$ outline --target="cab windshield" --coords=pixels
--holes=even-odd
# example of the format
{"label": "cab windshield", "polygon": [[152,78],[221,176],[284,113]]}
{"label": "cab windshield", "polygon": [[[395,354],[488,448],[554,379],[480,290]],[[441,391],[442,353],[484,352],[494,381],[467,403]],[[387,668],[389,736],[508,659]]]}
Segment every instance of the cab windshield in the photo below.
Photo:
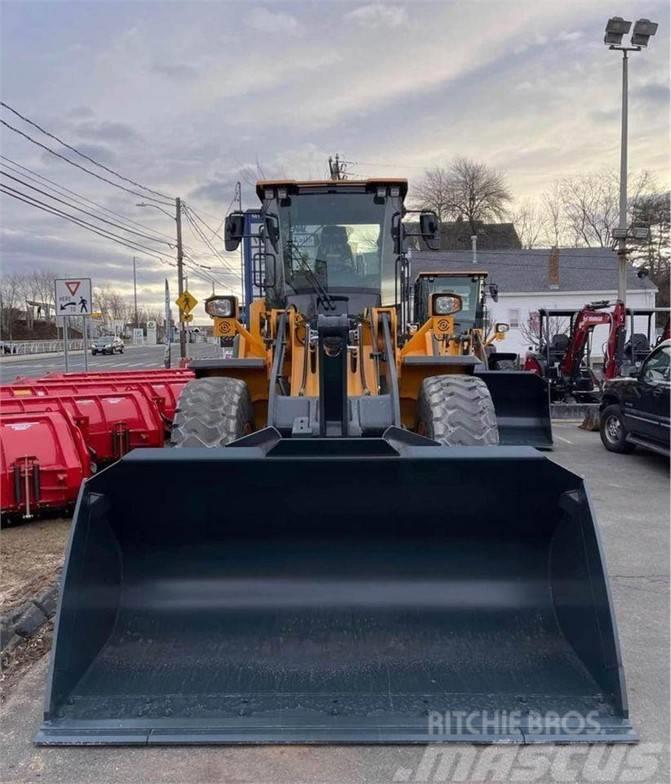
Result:
{"label": "cab windshield", "polygon": [[392,239],[389,212],[385,198],[378,198],[374,192],[332,193],[318,191],[291,195],[279,202],[280,241],[282,245],[286,281],[295,292],[311,291],[310,278],[315,276],[325,290],[348,289],[380,291],[385,270],[394,270],[393,243]]}

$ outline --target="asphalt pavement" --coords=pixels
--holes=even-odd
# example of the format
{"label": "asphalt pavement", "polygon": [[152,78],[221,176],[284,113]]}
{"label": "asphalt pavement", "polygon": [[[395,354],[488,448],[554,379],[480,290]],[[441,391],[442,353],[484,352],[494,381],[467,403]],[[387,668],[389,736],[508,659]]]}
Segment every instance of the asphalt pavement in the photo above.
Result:
{"label": "asphalt pavement", "polygon": [[[161,345],[150,346],[146,345],[140,346],[127,345],[123,354],[104,355],[98,354],[94,356],[88,353],[88,370],[98,372],[102,371],[137,370],[164,367],[165,346]],[[0,383],[10,383],[18,376],[37,377],[50,372],[65,372],[65,363],[63,354],[53,354],[34,355],[12,355],[0,357]],[[189,357],[217,356],[218,347],[211,344],[201,343],[188,345]],[[85,368],[83,351],[76,351],[69,354],[69,372],[83,372]],[[171,354],[173,367],[177,367],[179,362],[179,345],[173,344]]]}
{"label": "asphalt pavement", "polygon": [[624,659],[632,720],[642,739],[639,747],[570,745],[550,747],[484,746],[337,746],[134,747],[36,748],[31,743],[40,722],[47,663],[45,656],[25,676],[5,705],[0,736],[3,750],[0,778],[4,783],[85,784],[173,784],[328,784],[414,782],[453,782],[520,781],[551,782],[636,781],[657,784],[669,781],[669,463],[664,458],[639,450],[630,455],[611,454],[602,447],[598,434],[580,430],[575,423],[555,423],[556,448],[549,458],[587,478],[603,542]]}

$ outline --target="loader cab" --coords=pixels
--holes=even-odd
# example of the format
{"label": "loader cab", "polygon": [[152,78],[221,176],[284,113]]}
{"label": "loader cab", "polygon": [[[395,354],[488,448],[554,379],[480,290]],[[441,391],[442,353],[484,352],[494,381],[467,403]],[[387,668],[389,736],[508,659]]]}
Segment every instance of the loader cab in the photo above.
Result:
{"label": "loader cab", "polygon": [[320,292],[325,292],[337,302],[342,311],[356,316],[369,307],[396,304],[397,288],[395,284],[400,250],[399,232],[407,183],[397,180],[311,182],[279,181],[257,183],[257,192],[262,204],[266,275],[266,297],[271,307],[295,306],[299,312],[310,314],[319,309]]}
{"label": "loader cab", "polygon": [[437,293],[452,293],[458,295],[462,301],[462,309],[454,315],[455,330],[460,334],[474,328],[481,328],[483,324],[485,288],[487,272],[442,272],[420,273],[415,280],[414,289],[414,314],[413,321],[419,325],[425,323],[431,316],[431,304],[432,296]]}

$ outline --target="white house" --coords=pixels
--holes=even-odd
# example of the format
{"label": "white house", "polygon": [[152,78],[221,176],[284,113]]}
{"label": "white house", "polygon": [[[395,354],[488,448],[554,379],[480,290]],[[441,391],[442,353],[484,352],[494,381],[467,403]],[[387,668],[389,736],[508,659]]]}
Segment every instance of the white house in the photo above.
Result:
{"label": "white house", "polygon": [[[588,303],[601,300],[615,301],[617,297],[617,255],[609,248],[562,248],[553,250],[547,249],[522,249],[478,251],[476,266],[471,252],[457,251],[412,251],[410,258],[412,281],[419,272],[444,271],[467,271],[471,269],[485,269],[489,274],[489,282],[497,284],[499,293],[498,303],[488,299],[487,305],[491,322],[505,322],[511,326],[506,339],[497,345],[498,350],[518,353],[523,356],[530,346],[528,325],[540,309],[578,309]],[[628,264],[627,279],[627,307],[635,310],[655,307],[656,287],[648,278],[639,278],[636,269]],[[592,354],[594,359],[600,359],[607,334],[607,327],[595,327],[592,340]],[[641,318],[635,320],[635,332],[647,332],[647,319]]]}

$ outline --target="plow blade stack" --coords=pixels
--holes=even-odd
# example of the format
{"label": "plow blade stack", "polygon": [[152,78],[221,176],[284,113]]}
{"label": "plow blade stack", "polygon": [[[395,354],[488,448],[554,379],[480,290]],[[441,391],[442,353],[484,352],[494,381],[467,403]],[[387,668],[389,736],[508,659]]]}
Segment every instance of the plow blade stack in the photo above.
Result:
{"label": "plow blade stack", "polygon": [[547,382],[534,373],[515,371],[480,371],[475,374],[484,380],[491,394],[495,409],[499,428],[500,443],[506,445],[525,445],[544,450],[553,449],[549,396]]}
{"label": "plow blade stack", "polygon": [[86,443],[92,453],[92,457],[98,465],[113,461],[132,449],[143,447],[162,447],[164,439],[164,426],[156,406],[140,391],[132,390],[122,392],[85,394],[80,396],[63,394],[51,396],[2,397],[0,403],[3,413],[30,413],[42,411],[62,411],[68,414],[82,431]]}
{"label": "plow blade stack", "polygon": [[[632,741],[618,643],[595,522],[582,480],[532,449],[519,447],[448,448],[419,445],[420,439],[391,428],[385,439],[281,440],[269,429],[222,449],[137,450],[87,481],[80,495],[64,575],[44,722],[36,740],[43,744],[370,742],[594,740]],[[464,711],[472,718],[463,734],[431,735],[431,716]],[[518,718],[513,725],[503,719],[513,710]]]}
{"label": "plow blade stack", "polygon": [[108,395],[133,390],[141,391],[148,399],[156,402],[163,417],[170,423],[173,419],[178,399],[181,391],[190,379],[186,376],[174,377],[139,378],[120,379],[112,375],[108,378],[102,375],[97,378],[77,380],[57,379],[33,380],[0,386],[0,396],[5,397],[56,396],[85,396],[89,394],[99,394]]}

